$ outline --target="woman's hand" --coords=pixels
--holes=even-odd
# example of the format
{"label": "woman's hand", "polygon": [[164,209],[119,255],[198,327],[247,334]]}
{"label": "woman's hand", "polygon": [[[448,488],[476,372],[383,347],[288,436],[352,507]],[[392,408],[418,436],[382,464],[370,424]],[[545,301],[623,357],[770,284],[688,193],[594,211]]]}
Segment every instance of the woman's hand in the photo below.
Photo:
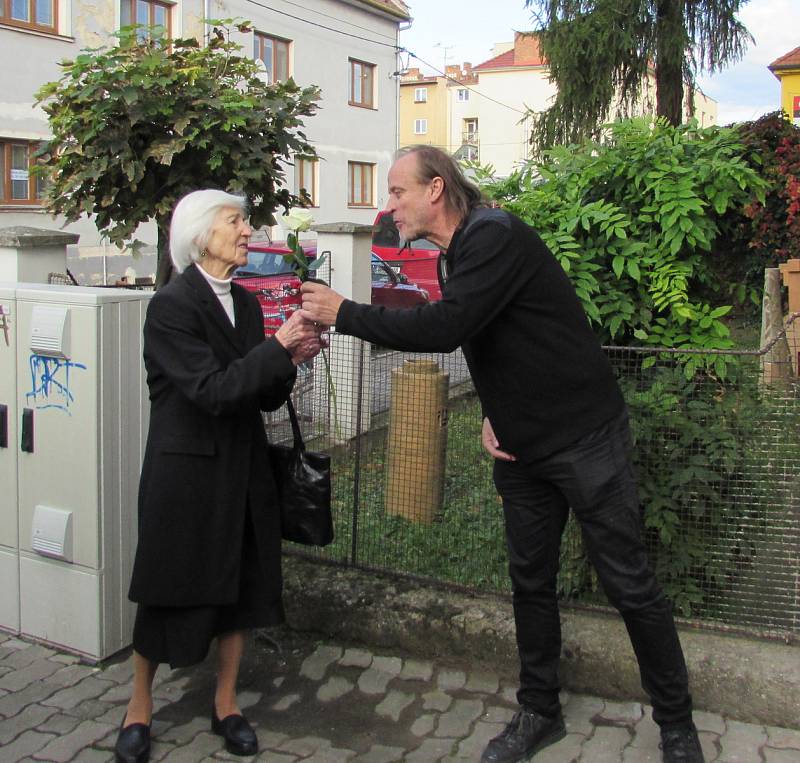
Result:
{"label": "woman's hand", "polygon": [[282,324],[274,335],[277,341],[292,355],[300,345],[319,338],[319,327],[315,326],[313,322],[306,320],[300,316],[299,312],[294,312],[287,321]]}
{"label": "woman's hand", "polygon": [[302,318],[299,312],[294,312],[288,320],[281,325],[274,335],[276,339],[289,353],[295,366],[316,356],[322,348],[328,346],[327,340],[321,334],[324,327]]}
{"label": "woman's hand", "polygon": [[298,347],[292,354],[292,361],[295,366],[299,365],[313,358],[324,348],[328,347],[328,341],[326,337],[320,335],[306,342],[301,343]]}

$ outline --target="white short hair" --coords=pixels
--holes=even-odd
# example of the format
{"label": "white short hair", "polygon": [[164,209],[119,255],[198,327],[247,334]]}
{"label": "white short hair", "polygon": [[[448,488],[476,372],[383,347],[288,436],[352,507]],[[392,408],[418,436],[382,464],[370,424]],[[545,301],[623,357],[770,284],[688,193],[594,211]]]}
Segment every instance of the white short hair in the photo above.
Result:
{"label": "white short hair", "polygon": [[207,243],[218,211],[223,208],[234,208],[240,211],[243,216],[247,217],[247,201],[246,197],[212,189],[192,191],[180,199],[176,205],[171,218],[169,245],[171,258],[176,271],[181,273],[194,262],[198,262]]}

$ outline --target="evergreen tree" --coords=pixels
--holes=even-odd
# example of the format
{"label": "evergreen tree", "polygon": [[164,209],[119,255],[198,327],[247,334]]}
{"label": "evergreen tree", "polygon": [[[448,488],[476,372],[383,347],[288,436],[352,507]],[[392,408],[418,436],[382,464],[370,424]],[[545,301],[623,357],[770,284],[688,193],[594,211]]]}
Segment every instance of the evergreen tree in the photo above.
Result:
{"label": "evergreen tree", "polygon": [[735,16],[747,0],[526,0],[541,28],[538,33],[541,51],[549,63],[551,79],[558,85],[558,93],[552,106],[535,117],[532,142],[539,147],[575,142],[598,133],[600,127],[610,116],[612,105],[618,103],[621,115],[630,115],[640,95],[649,70],[655,68],[657,115],[675,126],[681,123],[684,87],[692,97],[697,74],[703,71],[712,72],[741,59],[752,36]]}

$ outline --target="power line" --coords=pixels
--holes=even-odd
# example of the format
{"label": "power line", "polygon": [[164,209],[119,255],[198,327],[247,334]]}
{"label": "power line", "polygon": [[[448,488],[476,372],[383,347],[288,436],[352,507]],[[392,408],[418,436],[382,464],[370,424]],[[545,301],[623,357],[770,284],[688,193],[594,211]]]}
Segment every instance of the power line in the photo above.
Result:
{"label": "power line", "polygon": [[[433,65],[418,56],[408,49],[392,43],[387,43],[351,33],[294,15],[267,5],[256,0],[246,0],[251,4],[273,12],[325,30],[378,45],[393,48],[397,54],[405,52],[443,77],[447,80],[488,100],[524,116],[527,112],[493,98],[451,77]],[[289,4],[301,7],[295,3],[285,0]],[[332,18],[326,14],[319,13],[321,15]],[[350,24],[356,28],[364,28],[354,25]]]}
{"label": "power line", "polygon": [[[304,6],[290,0],[283,0],[284,3],[294,6],[303,10],[308,10],[319,16],[338,21],[342,21],[341,17],[334,16],[320,11],[309,9]],[[368,32],[372,32],[373,30],[359,25],[352,22],[347,22],[349,26]],[[390,39],[392,39],[386,35],[380,35]]]}
{"label": "power line", "polygon": [[428,62],[422,59],[411,51],[401,47],[398,51],[404,51],[417,60],[432,69],[447,80],[475,94],[524,116],[528,113],[508,104],[504,103],[474,89],[447,74]]}

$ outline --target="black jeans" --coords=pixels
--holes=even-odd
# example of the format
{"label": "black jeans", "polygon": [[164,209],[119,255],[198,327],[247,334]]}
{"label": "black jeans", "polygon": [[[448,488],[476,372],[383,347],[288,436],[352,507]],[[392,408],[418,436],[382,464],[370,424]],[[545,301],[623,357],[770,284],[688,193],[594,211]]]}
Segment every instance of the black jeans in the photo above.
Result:
{"label": "black jeans", "polygon": [[565,449],[533,463],[494,461],[494,480],[503,501],[517,640],[521,665],[518,702],[542,714],[553,716],[559,710],[557,669],[561,650],[561,629],[555,588],[561,538],[570,507],[580,525],[585,546],[610,602],[618,609],[624,620],[638,661],[643,687],[652,700],[654,720],[664,728],[691,723],[691,703],[686,666],[669,604],[650,569],[642,540],[638,495],[630,457],[631,444],[627,412]]}

